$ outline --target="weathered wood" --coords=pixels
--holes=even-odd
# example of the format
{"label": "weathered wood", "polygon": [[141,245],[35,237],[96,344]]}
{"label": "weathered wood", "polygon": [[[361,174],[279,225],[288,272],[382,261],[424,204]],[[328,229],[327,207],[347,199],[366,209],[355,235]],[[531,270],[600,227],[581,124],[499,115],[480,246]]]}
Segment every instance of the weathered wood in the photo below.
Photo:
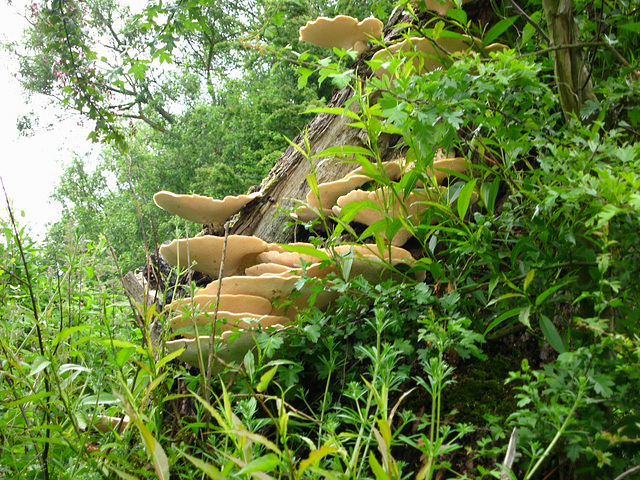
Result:
{"label": "weathered wood", "polygon": [[[232,234],[255,235],[269,242],[280,242],[285,243],[293,241],[293,228],[286,229],[286,223],[292,219],[282,211],[287,212],[297,205],[294,199],[304,201],[309,190],[309,186],[306,180],[308,174],[312,173],[312,164],[316,172],[318,183],[330,181],[340,178],[358,166],[351,163],[339,161],[326,157],[311,158],[311,163],[296,147],[290,146],[284,153],[259,188],[263,196],[246,207],[231,230]],[[364,146],[366,140],[363,130],[346,125],[354,120],[348,117],[324,113],[320,113],[309,124],[306,134],[311,157],[330,147],[343,145]],[[378,140],[378,145],[383,161],[394,158],[397,154],[393,148],[398,143],[399,137],[382,134]],[[328,107],[343,107],[352,94],[351,88],[347,87],[335,93]],[[305,149],[305,133],[294,138],[294,143]],[[358,111],[359,105],[355,102],[349,107],[353,111]]]}

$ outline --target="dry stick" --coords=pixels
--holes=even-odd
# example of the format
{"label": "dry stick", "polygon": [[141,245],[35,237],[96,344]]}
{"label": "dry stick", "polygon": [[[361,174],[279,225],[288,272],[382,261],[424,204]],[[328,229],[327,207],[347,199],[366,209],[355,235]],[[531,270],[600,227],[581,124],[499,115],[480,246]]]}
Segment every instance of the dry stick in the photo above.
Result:
{"label": "dry stick", "polygon": [[[23,265],[25,269],[26,284],[29,291],[38,339],[40,353],[44,358],[45,352],[37,304],[33,290],[28,266],[13,213],[2,177],[0,177],[0,183],[4,192],[7,207],[16,243],[20,252]],[[42,454],[38,455],[43,471],[43,476],[44,480],[49,480],[49,472],[48,455],[50,443],[48,441],[50,434],[50,429],[45,429],[45,443],[43,447]],[[45,392],[51,392],[50,387],[48,373],[45,368],[44,373]],[[51,423],[49,409],[44,409],[44,419],[48,425]],[[36,445],[36,454],[38,451],[37,444],[33,443]]]}
{"label": "dry stick", "polygon": [[211,333],[209,337],[209,351],[207,368],[206,373],[206,389],[204,393],[206,402],[209,403],[210,393],[210,388],[213,359],[213,347],[215,339],[217,320],[223,275],[229,231],[229,224],[228,220],[225,224],[225,232],[222,252],[218,278],[218,286],[216,294],[216,298],[214,312],[213,316]]}
{"label": "dry stick", "polygon": [[[132,172],[139,186],[141,184],[140,180],[136,173],[132,171],[132,164],[130,159],[129,166],[129,183],[134,199],[141,226],[141,230],[143,237],[143,246],[144,244],[146,258],[150,259],[148,244],[145,233],[143,221],[137,199],[134,192],[131,178]],[[154,218],[149,208],[147,212],[151,223],[151,228],[154,241],[154,251],[157,251],[158,247],[157,230],[155,226]],[[160,270],[160,260],[159,255],[156,255],[156,266],[158,273]],[[147,269],[147,284],[150,284],[151,269]],[[145,205],[148,205],[143,190],[141,190],[142,199]],[[159,289],[155,289],[154,303],[157,302],[157,297]],[[154,270],[154,276],[156,276],[156,283],[160,284],[159,277],[158,279]],[[144,297],[145,306],[147,301],[146,294]]]}

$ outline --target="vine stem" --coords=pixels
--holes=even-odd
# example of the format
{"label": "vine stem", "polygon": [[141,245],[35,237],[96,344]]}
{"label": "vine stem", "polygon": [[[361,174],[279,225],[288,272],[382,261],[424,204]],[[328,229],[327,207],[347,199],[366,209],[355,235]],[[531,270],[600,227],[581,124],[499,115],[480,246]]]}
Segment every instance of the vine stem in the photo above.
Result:
{"label": "vine stem", "polygon": [[524,480],[528,480],[533,477],[534,474],[553,449],[561,437],[571,421],[574,414],[585,392],[585,379],[582,379],[579,391],[576,399],[572,407],[559,430],[557,432],[553,439],[537,462],[528,474],[526,475]]}

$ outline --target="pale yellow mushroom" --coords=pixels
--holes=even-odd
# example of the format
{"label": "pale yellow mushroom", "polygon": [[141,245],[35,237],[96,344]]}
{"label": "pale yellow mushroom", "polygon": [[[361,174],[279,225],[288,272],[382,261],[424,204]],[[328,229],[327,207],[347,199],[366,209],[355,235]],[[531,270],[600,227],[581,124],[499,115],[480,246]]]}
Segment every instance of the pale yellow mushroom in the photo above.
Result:
{"label": "pale yellow mushroom", "polygon": [[229,293],[221,294],[219,297],[215,294],[204,294],[196,295],[192,298],[186,298],[172,302],[167,308],[170,311],[180,311],[188,315],[190,310],[198,313],[206,311],[214,311],[217,301],[219,310],[234,313],[250,313],[258,315],[266,315],[270,313],[272,308],[270,300],[261,296],[248,294],[244,293],[227,294]]}
{"label": "pale yellow mushroom", "polygon": [[252,200],[261,196],[261,192],[256,192],[249,195],[231,196],[226,196],[223,200],[219,200],[204,196],[196,195],[181,195],[166,191],[162,191],[154,194],[154,201],[157,206],[178,216],[187,220],[202,224],[211,225],[219,225],[223,224],[231,217],[237,213],[248,203]]}
{"label": "pale yellow mushroom", "polygon": [[[174,240],[171,244],[160,246],[160,253],[167,262],[181,269],[189,267],[217,278],[219,273],[224,243],[224,237],[208,236],[203,236],[187,239]],[[256,256],[267,250],[267,243],[255,236],[229,235],[228,239],[224,265],[224,276],[229,276],[239,273],[243,273],[244,269],[254,264]]]}
{"label": "pale yellow mushroom", "polygon": [[349,16],[340,15],[334,18],[320,17],[314,21],[310,21],[304,26],[300,28],[300,40],[308,42],[326,48],[338,48],[346,50],[353,50],[361,54],[366,48],[368,40],[372,38],[379,38],[382,34],[383,23],[378,19],[371,17],[360,22],[356,19]]}

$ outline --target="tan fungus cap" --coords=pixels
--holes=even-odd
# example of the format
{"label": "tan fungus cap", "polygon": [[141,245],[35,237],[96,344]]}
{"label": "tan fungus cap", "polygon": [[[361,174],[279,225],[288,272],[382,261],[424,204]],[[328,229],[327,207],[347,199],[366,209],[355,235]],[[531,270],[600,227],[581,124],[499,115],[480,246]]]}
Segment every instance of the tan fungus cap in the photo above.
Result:
{"label": "tan fungus cap", "polygon": [[378,19],[371,17],[360,22],[356,19],[349,16],[341,15],[334,18],[320,17],[314,21],[309,21],[305,26],[300,28],[300,40],[308,42],[322,47],[331,48],[335,47],[347,50],[353,50],[359,53],[363,52],[366,48],[367,41],[372,37],[377,38],[382,36],[383,23]]}
{"label": "tan fungus cap", "polygon": [[154,194],[154,201],[157,206],[178,216],[187,220],[202,224],[211,225],[220,225],[237,213],[248,203],[252,200],[261,196],[261,192],[256,192],[249,195],[231,196],[227,196],[222,200],[217,200],[210,197],[195,195],[181,195],[166,191],[162,191]]}

